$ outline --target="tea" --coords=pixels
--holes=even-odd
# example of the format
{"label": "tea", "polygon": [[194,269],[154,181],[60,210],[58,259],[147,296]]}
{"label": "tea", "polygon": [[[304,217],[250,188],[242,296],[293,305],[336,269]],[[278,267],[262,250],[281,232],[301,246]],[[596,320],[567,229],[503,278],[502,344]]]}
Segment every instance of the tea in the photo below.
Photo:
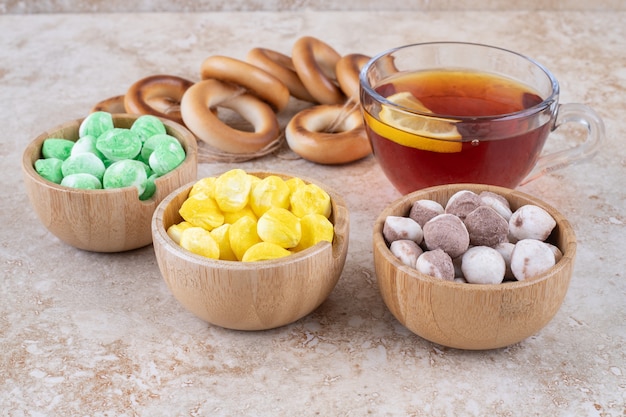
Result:
{"label": "tea", "polygon": [[[390,180],[400,192],[407,193],[431,185],[469,182],[514,187],[529,173],[539,156],[550,129],[549,117],[537,124],[534,119],[506,116],[542,103],[542,98],[530,88],[515,81],[489,73],[455,70],[438,70],[403,73],[375,87],[377,92],[391,101],[404,100],[400,104],[419,113],[414,114],[384,106],[379,111],[365,107],[366,124],[374,153]],[[399,166],[411,166],[411,170],[398,170]]]}

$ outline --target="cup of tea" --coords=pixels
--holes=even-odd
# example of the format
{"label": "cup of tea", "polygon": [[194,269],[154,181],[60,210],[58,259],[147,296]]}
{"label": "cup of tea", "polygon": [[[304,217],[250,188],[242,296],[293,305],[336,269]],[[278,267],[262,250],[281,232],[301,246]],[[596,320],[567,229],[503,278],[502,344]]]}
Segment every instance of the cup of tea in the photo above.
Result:
{"label": "cup of tea", "polygon": [[[478,183],[514,188],[550,172],[592,157],[605,137],[603,121],[593,109],[583,104],[559,104],[559,82],[549,70],[533,59],[505,49],[486,45],[457,42],[436,42],[401,46],[376,55],[364,66],[360,74],[360,100],[368,135],[377,161],[392,184],[403,194],[434,185],[457,183]],[[551,132],[568,123],[581,124],[586,136],[584,141],[543,156],[542,150]]]}

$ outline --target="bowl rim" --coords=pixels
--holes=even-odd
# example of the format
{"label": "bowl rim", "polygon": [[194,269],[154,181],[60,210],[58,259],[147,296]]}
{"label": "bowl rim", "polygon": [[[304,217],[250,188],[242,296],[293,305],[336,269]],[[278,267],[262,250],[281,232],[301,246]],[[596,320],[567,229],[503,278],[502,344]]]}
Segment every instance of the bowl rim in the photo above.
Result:
{"label": "bowl rim", "polygon": [[[41,148],[44,140],[55,137],[52,132],[64,131],[74,129],[79,127],[81,123],[87,116],[64,122],[41,133],[28,143],[24,149],[21,160],[22,170],[30,179],[43,186],[54,189],[60,192],[71,194],[81,194],[88,193],[95,196],[102,196],[126,194],[136,196],[137,192],[136,188],[132,186],[120,188],[108,189],[85,189],[63,186],[50,181],[40,175],[34,168],[35,155],[41,155]],[[174,121],[164,118],[158,117],[165,126],[168,133],[172,130],[179,130],[183,136],[188,137],[189,140],[181,144],[185,150],[185,158],[181,164],[173,170],[155,179],[155,183],[158,189],[159,184],[168,180],[171,176],[176,175],[176,171],[190,164],[197,164],[197,157],[198,151],[195,136],[184,126]],[[116,118],[131,119],[137,120],[142,114],[119,113],[111,113],[114,123]],[[157,194],[145,200],[138,200],[140,204],[151,204]]]}
{"label": "bowl rim", "polygon": [[[504,187],[484,184],[468,183],[457,183],[455,184],[440,185],[424,188],[405,195],[393,201],[384,208],[375,221],[373,229],[373,240],[374,254],[378,253],[395,268],[408,276],[437,286],[454,288],[463,291],[479,291],[483,292],[494,291],[507,291],[539,284],[559,274],[573,262],[575,257],[577,244],[574,230],[570,222],[553,206],[538,198],[522,191]],[[562,252],[563,256],[553,267],[534,277],[521,281],[507,281],[497,284],[473,284],[444,280],[420,272],[416,269],[404,264],[392,253],[387,245],[382,233],[385,218],[406,205],[410,208],[409,201],[415,201],[424,196],[445,188],[456,191],[461,191],[467,189],[479,189],[483,191],[490,191],[501,195],[509,200],[508,196],[513,195],[526,200],[526,204],[534,204],[546,210],[552,215],[556,222],[555,230],[560,229],[563,233],[571,236],[571,240],[566,243],[566,247],[558,247]]]}
{"label": "bowl rim", "polygon": [[185,249],[172,240],[164,226],[164,213],[168,205],[181,194],[188,191],[199,179],[190,182],[175,189],[157,205],[152,218],[152,226],[153,242],[157,241],[167,250],[173,252],[178,257],[187,262],[205,267],[218,268],[226,268],[233,270],[269,269],[294,263],[313,257],[321,253],[331,250],[333,259],[340,258],[343,251],[347,252],[349,240],[349,212],[345,201],[334,189],[319,181],[307,177],[280,171],[245,171],[250,175],[277,175],[285,178],[298,177],[306,183],[315,184],[328,193],[331,198],[334,234],[333,242],[322,241],[313,246],[281,258],[248,262],[214,259],[193,253]]}

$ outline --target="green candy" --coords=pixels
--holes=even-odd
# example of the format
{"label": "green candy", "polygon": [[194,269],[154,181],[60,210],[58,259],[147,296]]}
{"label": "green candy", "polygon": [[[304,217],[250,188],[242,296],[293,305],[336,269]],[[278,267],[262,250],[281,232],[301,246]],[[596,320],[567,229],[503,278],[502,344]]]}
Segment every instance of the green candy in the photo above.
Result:
{"label": "green candy", "polygon": [[87,173],[93,175],[101,181],[103,177],[106,168],[104,162],[92,153],[78,153],[80,154],[72,155],[62,162],[62,172],[63,176],[80,173]]}
{"label": "green candy", "polygon": [[131,126],[130,130],[137,134],[142,142],[144,142],[149,138],[155,135],[162,134],[166,134],[166,130],[165,126],[159,118],[155,116],[151,115],[142,115],[136,119],[132,126]]}
{"label": "green candy", "polygon": [[86,189],[101,189],[102,187],[100,180],[91,174],[83,173],[70,174],[72,175],[65,176],[61,182],[61,185],[73,188]]}
{"label": "green candy", "polygon": [[60,184],[63,178],[62,167],[63,161],[57,158],[49,158],[45,159],[40,159],[35,162],[35,169],[38,174],[44,178],[56,184]]}
{"label": "green candy", "polygon": [[146,172],[145,164],[139,161],[133,160],[122,160],[113,163],[110,167],[106,169],[103,179],[103,186],[105,189],[116,188],[120,188],[132,186],[136,187],[140,196],[146,191],[146,183],[148,178]]}
{"label": "green candy", "polygon": [[146,186],[144,193],[142,193],[139,197],[140,200],[144,201],[150,199],[154,194],[156,190],[156,186],[155,181],[158,175],[154,174],[150,176],[149,176],[145,184]]}
{"label": "green candy", "polygon": [[171,171],[180,165],[185,159],[185,152],[181,145],[177,142],[176,144],[172,143],[164,143],[156,147],[149,158],[149,165],[156,174],[160,176],[165,174]]}
{"label": "green candy", "polygon": [[119,128],[113,128],[100,135],[96,142],[96,147],[104,156],[106,158],[114,162],[129,159],[134,159],[140,152],[142,148],[142,143],[138,135],[129,129]]}
{"label": "green candy", "polygon": [[97,138],[91,135],[85,135],[87,136],[80,137],[75,143],[71,151],[72,156],[77,154],[84,153],[91,153],[95,155],[102,160],[104,157],[102,153],[96,148],[96,144]]}
{"label": "green candy", "polygon": [[62,161],[68,158],[75,143],[75,142],[66,139],[56,138],[48,138],[43,141],[42,148],[42,156],[45,158],[56,158],[62,160]]}
{"label": "green candy", "polygon": [[81,123],[79,127],[79,137],[90,135],[97,138],[105,132],[109,130],[114,128],[114,125],[111,113],[99,111],[101,112],[94,112],[88,115]]}
{"label": "green candy", "polygon": [[151,137],[146,140],[143,145],[141,152],[141,156],[144,161],[149,161],[150,156],[155,149],[159,146],[166,144],[175,144],[181,146],[179,141],[174,137],[170,135],[166,134],[159,134]]}

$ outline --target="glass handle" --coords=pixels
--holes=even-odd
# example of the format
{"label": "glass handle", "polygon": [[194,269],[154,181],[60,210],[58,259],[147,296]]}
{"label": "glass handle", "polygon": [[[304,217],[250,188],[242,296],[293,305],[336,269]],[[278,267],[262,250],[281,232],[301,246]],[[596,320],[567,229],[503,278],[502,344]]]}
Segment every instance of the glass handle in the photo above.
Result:
{"label": "glass handle", "polygon": [[598,150],[605,137],[605,127],[603,122],[599,115],[593,109],[586,105],[577,103],[567,103],[559,105],[555,122],[552,131],[556,130],[561,126],[567,123],[576,123],[585,127],[587,132],[587,137],[583,142],[576,146],[541,156],[533,169],[520,185],[526,184],[546,174],[566,167],[593,157]]}

